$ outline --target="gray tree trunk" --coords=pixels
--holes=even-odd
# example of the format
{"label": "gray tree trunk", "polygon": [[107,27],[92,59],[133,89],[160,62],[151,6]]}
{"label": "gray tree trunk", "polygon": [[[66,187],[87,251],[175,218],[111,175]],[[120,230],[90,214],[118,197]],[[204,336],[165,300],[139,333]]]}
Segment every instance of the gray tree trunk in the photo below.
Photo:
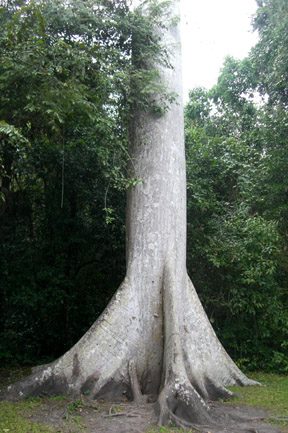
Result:
{"label": "gray tree trunk", "polygon": [[[214,333],[186,271],[186,186],[183,115],[181,77],[181,55],[179,27],[175,25],[163,33],[163,42],[173,49],[173,69],[160,69],[161,79],[179,98],[162,117],[149,112],[135,116],[132,134],[131,153],[131,169],[143,182],[128,191],[127,220],[127,272],[125,280],[104,312],[77,344],[60,358],[51,364],[34,369],[32,375],[4,391],[4,397],[17,399],[29,395],[64,393],[88,393],[92,398],[101,397],[112,398],[126,395],[139,399],[143,393],[158,396],[159,423],[164,424],[171,418],[183,425],[210,423],[209,400],[231,394],[224,386],[239,384],[249,385],[256,384],[244,376],[227,354]],[[173,7],[178,10],[179,0],[173,0]]]}

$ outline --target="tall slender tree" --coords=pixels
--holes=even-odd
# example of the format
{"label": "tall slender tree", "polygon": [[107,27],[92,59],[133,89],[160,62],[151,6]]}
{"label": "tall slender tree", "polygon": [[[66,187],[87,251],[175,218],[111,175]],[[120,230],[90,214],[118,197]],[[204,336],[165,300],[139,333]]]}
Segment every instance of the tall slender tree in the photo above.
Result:
{"label": "tall slender tree", "polygon": [[[51,364],[36,368],[28,378],[11,386],[4,393],[4,397],[17,398],[44,393],[68,393],[79,394],[88,391],[91,398],[104,397],[116,397],[125,392],[136,400],[142,400],[147,393],[155,396],[159,417],[159,423],[164,424],[171,418],[180,424],[191,425],[211,422],[210,408],[207,401],[218,397],[232,395],[224,386],[237,384],[250,385],[255,383],[246,378],[229,357],[218,340],[208,320],[186,271],[186,186],[181,71],[181,52],[179,26],[178,20],[173,19],[170,24],[162,28],[161,42],[170,53],[171,68],[166,65],[158,66],[159,81],[177,97],[160,113],[155,108],[158,96],[151,96],[152,110],[135,109],[131,124],[130,173],[142,180],[133,188],[129,189],[127,211],[127,270],[126,277],[107,308],[77,344],[60,358]],[[179,0],[173,0],[170,7],[174,17],[179,15]]]}

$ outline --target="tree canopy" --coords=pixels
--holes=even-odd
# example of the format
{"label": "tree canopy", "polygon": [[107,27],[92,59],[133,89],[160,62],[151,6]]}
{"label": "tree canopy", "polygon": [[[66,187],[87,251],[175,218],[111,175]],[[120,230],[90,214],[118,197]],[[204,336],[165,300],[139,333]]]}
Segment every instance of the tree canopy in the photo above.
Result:
{"label": "tree canopy", "polygon": [[[125,190],[139,180],[128,176],[126,169],[129,115],[135,101],[143,107],[152,91],[159,87],[156,70],[147,69],[141,57],[158,58],[164,63],[166,58],[151,31],[151,23],[161,26],[159,15],[167,7],[151,1],[149,17],[145,18],[138,10],[132,13],[126,1],[31,1],[12,0],[0,8],[0,153],[1,281],[1,335],[0,358],[5,362],[16,357],[19,362],[30,362],[38,358],[55,357],[77,340],[102,311],[124,274],[124,224]],[[134,64],[130,62],[133,49]],[[162,108],[155,103],[155,109]]]}
{"label": "tree canopy", "polygon": [[[29,363],[57,357],[77,340],[103,310],[124,275],[124,224],[125,190],[138,183],[137,173],[127,173],[130,107],[151,107],[151,95],[161,89],[164,101],[152,101],[154,112],[161,114],[175,95],[162,88],[155,69],[148,69],[144,60],[152,58],[167,65],[168,58],[151,31],[151,21],[161,29],[163,22],[159,17],[165,10],[165,3],[150,2],[150,14],[148,18],[139,12],[130,10],[127,1],[70,1],[51,0],[39,1],[11,0],[0,8],[0,291],[0,361],[4,364],[10,362]],[[287,251],[288,222],[287,139],[287,60],[288,14],[285,0],[260,0],[253,25],[260,38],[247,59],[226,58],[216,86],[209,90],[198,88],[192,90],[185,111],[185,127],[188,180],[188,269],[217,333],[227,349],[243,368],[288,371]]]}
{"label": "tree canopy", "polygon": [[185,109],[189,215],[188,222],[189,233],[188,238],[190,265],[195,283],[212,321],[225,345],[240,365],[252,369],[263,368],[287,372],[288,367],[287,352],[287,190],[287,73],[287,45],[285,41],[288,21],[287,2],[279,0],[258,2],[259,6],[254,21],[254,27],[259,33],[259,41],[248,56],[241,61],[227,56],[216,85],[210,90],[197,88],[190,91],[190,99]]}

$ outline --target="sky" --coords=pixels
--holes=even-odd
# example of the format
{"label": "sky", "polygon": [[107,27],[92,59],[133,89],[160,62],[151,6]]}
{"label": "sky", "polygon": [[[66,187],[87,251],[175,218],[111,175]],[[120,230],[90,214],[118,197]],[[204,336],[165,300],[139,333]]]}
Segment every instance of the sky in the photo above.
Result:
{"label": "sky", "polygon": [[229,55],[242,60],[248,53],[250,49],[257,41],[257,34],[252,32],[251,17],[257,9],[256,0],[181,0],[181,22],[182,44],[183,68],[183,81],[184,101],[187,102],[188,98],[188,90],[199,85],[208,89],[217,83],[217,79],[225,57]]}

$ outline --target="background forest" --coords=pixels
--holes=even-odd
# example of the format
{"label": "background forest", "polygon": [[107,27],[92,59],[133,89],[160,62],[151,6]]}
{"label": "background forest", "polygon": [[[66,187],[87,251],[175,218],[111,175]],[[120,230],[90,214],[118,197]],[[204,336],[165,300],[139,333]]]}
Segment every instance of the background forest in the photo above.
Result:
{"label": "background forest", "polygon": [[[137,183],[138,179],[127,179],[125,167],[128,158],[129,112],[135,98],[139,99],[155,91],[154,73],[138,67],[142,57],[160,55],[156,44],[143,44],[144,39],[151,39],[149,22],[129,10],[126,1],[74,1],[46,0],[40,1],[12,0],[0,8],[0,360],[3,365],[43,362],[58,357],[79,339],[105,307],[125,274],[125,191]],[[258,9],[253,24],[260,40],[243,61],[227,57],[216,85],[211,89],[196,88],[191,90],[185,110],[185,127],[188,191],[188,271],[219,338],[233,358],[243,369],[288,372],[288,254],[288,6],[285,0],[258,0]],[[159,4],[152,2],[150,19],[159,20]],[[137,71],[131,60],[131,52],[137,53]]]}

